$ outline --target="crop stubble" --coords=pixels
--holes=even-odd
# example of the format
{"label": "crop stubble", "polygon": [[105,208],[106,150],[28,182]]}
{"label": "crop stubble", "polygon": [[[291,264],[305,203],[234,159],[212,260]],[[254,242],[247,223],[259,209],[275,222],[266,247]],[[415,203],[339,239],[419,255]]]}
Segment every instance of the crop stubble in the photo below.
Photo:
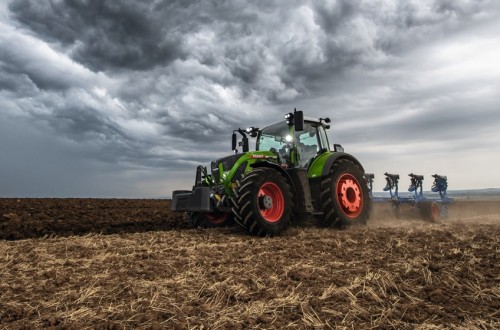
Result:
{"label": "crop stubble", "polygon": [[192,229],[179,214],[170,213],[168,200],[70,199],[0,199],[0,327],[17,328],[49,327],[60,328],[279,328],[362,328],[371,327],[394,328],[463,328],[492,329],[500,327],[499,247],[500,213],[493,202],[478,204],[463,202],[453,206],[451,219],[439,224],[431,224],[415,219],[389,220],[381,210],[366,227],[357,227],[346,230],[321,229],[307,225],[301,228],[291,228],[282,237],[268,238],[249,237],[236,228],[214,229]]}

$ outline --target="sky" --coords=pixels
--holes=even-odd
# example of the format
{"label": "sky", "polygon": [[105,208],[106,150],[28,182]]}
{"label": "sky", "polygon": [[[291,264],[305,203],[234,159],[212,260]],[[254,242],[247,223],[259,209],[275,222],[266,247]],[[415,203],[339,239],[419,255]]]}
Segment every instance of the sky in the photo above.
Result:
{"label": "sky", "polygon": [[384,187],[383,172],[400,173],[402,188],[410,182],[404,177],[411,172],[425,175],[424,189],[430,189],[433,173],[448,175],[449,189],[500,188],[500,0],[385,0],[253,1],[43,0],[0,0],[0,197],[125,197],[150,198],[169,197],[174,189],[192,189],[197,164],[208,165],[211,160],[231,154],[231,133],[235,128],[260,127],[283,120],[285,114],[296,108],[303,111],[307,117],[330,117],[332,121],[329,138],[360,160],[366,171],[376,174],[374,191]]}

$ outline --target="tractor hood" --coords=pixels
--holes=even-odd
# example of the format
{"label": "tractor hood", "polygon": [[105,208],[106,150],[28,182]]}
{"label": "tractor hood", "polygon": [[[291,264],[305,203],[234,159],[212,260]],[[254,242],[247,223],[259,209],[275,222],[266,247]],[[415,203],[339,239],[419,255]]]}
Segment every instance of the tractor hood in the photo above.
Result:
{"label": "tractor hood", "polygon": [[229,172],[229,180],[233,181],[234,179],[238,179],[248,168],[252,163],[263,161],[269,161],[276,162],[276,155],[269,151],[249,151],[251,152],[239,153],[218,159],[211,162],[211,172],[215,182],[225,181],[226,177],[222,177],[224,172]]}
{"label": "tractor hood", "polygon": [[217,159],[211,162],[211,169],[212,175],[213,175],[216,182],[219,182],[220,178],[221,172],[229,171],[240,158],[246,154],[247,153],[240,153],[232,155],[218,159]]}

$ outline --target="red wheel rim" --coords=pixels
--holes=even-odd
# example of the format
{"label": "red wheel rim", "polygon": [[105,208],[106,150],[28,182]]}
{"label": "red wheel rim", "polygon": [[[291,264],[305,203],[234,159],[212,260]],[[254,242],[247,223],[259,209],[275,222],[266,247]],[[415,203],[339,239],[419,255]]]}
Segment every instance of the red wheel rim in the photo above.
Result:
{"label": "red wheel rim", "polygon": [[218,213],[220,214],[212,213],[205,213],[206,217],[209,222],[215,225],[219,225],[225,222],[228,216],[228,213]]}
{"label": "red wheel rim", "polygon": [[358,217],[361,213],[363,209],[363,196],[362,189],[357,179],[353,175],[349,174],[344,174],[339,177],[336,187],[337,197],[338,203],[344,214],[349,218],[354,218]]}
{"label": "red wheel rim", "polygon": [[284,212],[285,204],[284,196],[280,188],[275,183],[271,182],[266,182],[260,187],[258,195],[258,199],[262,198],[266,196],[270,198],[272,202],[272,204],[268,209],[260,207],[260,212],[263,218],[267,221],[273,223],[279,221],[282,216]]}

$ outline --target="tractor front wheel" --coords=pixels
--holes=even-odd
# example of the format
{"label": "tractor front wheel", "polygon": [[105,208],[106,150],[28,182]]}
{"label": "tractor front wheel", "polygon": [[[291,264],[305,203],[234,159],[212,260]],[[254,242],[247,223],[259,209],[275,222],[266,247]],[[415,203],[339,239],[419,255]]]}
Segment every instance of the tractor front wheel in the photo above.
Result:
{"label": "tractor front wheel", "polygon": [[288,225],[290,221],[292,206],[292,196],[289,185],[280,172],[270,168],[257,168],[247,174],[239,181],[236,193],[235,204],[233,209],[238,223],[244,227],[249,233],[261,236],[271,236],[280,234]]}
{"label": "tractor front wheel", "polygon": [[320,225],[327,226],[343,227],[355,224],[365,224],[368,218],[371,205],[371,201],[369,197],[368,188],[363,172],[360,167],[351,161],[347,160],[338,160],[333,166],[329,175],[322,180],[321,185],[321,198],[323,215],[318,218]]}

